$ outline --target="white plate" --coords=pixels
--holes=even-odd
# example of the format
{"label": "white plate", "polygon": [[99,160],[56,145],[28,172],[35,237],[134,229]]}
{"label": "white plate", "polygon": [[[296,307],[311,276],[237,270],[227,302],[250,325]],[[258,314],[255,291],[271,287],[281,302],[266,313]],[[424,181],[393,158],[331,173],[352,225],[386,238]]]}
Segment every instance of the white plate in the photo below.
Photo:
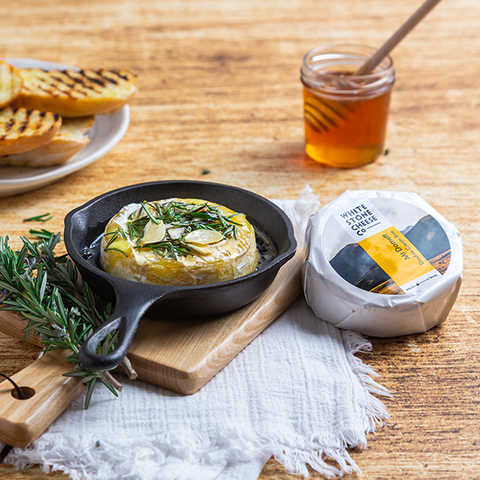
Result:
{"label": "white plate", "polygon": [[[87,133],[90,143],[66,162],[56,166],[40,168],[12,167],[6,167],[0,166],[0,197],[23,193],[39,188],[54,182],[94,162],[111,150],[121,139],[128,129],[130,116],[128,104],[113,114],[96,116],[94,125]],[[55,63],[31,59],[4,59],[11,65],[22,68],[42,68],[47,70],[58,69],[78,69],[74,67]]]}

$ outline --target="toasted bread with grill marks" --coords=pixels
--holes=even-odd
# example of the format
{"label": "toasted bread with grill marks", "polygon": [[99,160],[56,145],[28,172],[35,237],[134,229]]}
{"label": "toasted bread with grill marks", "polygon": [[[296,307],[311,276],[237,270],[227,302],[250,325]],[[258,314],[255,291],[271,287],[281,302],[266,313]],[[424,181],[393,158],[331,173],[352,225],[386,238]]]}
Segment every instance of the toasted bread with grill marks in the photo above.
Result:
{"label": "toasted bread with grill marks", "polygon": [[60,128],[62,121],[60,116],[51,112],[41,112],[37,110],[30,111],[24,108],[13,109],[12,107],[8,106],[0,110],[0,156],[5,155],[25,152],[39,147],[51,141]]}
{"label": "toasted bread with grill marks", "polygon": [[17,68],[10,65],[4,61],[0,61],[0,108],[2,108],[15,100],[20,93],[23,84],[23,80]]}
{"label": "toasted bread with grill marks", "polygon": [[90,115],[110,114],[122,108],[136,92],[135,82],[135,75],[127,70],[64,70],[55,70],[47,71],[36,68],[31,69],[18,69],[24,81],[20,94],[13,106],[55,112],[65,118]]}
{"label": "toasted bread with grill marks", "polygon": [[47,167],[61,164],[65,162],[83,148],[89,143],[89,138],[84,135],[93,125],[95,120],[95,116],[89,116],[69,119],[63,119],[62,125],[57,133],[49,143],[38,148],[23,153],[8,155],[0,157],[0,165],[18,166],[27,167]]}

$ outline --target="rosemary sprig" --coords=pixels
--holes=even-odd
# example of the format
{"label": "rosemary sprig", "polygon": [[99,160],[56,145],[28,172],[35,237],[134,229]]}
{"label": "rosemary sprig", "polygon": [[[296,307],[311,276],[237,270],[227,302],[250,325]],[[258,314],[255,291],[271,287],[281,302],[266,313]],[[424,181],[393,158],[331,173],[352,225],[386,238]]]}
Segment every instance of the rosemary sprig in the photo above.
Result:
{"label": "rosemary sprig", "polygon": [[[224,238],[238,238],[238,232],[237,227],[243,225],[232,219],[239,214],[225,215],[217,206],[206,203],[198,204],[188,203],[171,200],[167,202],[141,202],[140,208],[129,214],[125,227],[106,233],[105,236],[109,236],[104,250],[116,250],[128,255],[119,249],[112,246],[113,242],[120,236],[131,241],[135,249],[142,250],[150,250],[162,257],[176,260],[180,257],[190,254],[195,254],[195,250],[185,241],[185,237],[192,231],[200,229],[207,229],[216,231],[222,234]],[[156,243],[141,244],[147,224],[151,221],[157,224],[162,222],[170,227],[166,231],[165,237]],[[176,227],[183,228],[183,234],[178,238],[170,236],[169,230]]]}
{"label": "rosemary sprig", "polygon": [[50,213],[47,213],[39,215],[24,219],[23,221],[26,222],[41,222],[43,223],[53,218]]}
{"label": "rosemary sprig", "polygon": [[128,255],[122,250],[118,248],[112,247],[105,247],[104,250],[106,251],[110,250],[117,251],[124,255],[124,256],[128,258]]}
{"label": "rosemary sprig", "polygon": [[33,236],[47,240],[50,238],[51,234],[51,232],[45,229],[38,230],[32,229],[31,230],[30,228],[29,233]]}
{"label": "rosemary sprig", "polygon": [[[72,372],[64,375],[79,377],[87,387],[87,393],[85,401],[85,409],[89,406],[96,383],[100,380],[115,396],[120,386],[108,372],[86,371],[79,364],[78,353],[84,340],[90,336],[96,328],[108,318],[111,312],[111,304],[104,305],[95,298],[87,283],[83,282],[82,289],[77,288],[78,272],[73,262],[65,255],[58,256],[53,252],[60,239],[60,233],[55,234],[42,229],[41,231],[30,230],[30,233],[37,236],[37,240],[32,241],[22,236],[23,246],[19,251],[13,251],[8,244],[8,237],[0,237],[0,310],[14,311],[21,314],[26,325],[23,330],[27,339],[30,334],[39,335],[45,352],[57,349],[69,349],[72,353],[66,360],[77,364]],[[116,335],[109,335],[99,347],[99,353],[111,352],[116,342]]]}

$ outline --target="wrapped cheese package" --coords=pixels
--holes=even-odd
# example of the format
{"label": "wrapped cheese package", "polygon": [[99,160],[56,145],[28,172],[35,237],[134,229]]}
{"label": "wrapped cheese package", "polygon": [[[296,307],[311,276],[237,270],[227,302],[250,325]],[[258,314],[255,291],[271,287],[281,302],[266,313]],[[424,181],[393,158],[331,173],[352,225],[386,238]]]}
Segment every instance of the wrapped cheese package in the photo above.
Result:
{"label": "wrapped cheese package", "polygon": [[306,233],[306,242],[309,252],[303,273],[303,284],[306,299],[316,316],[341,328],[354,330],[370,336],[390,337],[424,332],[445,321],[457,297],[462,280],[463,248],[458,230],[417,194],[402,192],[370,191],[347,191],[310,217]]}

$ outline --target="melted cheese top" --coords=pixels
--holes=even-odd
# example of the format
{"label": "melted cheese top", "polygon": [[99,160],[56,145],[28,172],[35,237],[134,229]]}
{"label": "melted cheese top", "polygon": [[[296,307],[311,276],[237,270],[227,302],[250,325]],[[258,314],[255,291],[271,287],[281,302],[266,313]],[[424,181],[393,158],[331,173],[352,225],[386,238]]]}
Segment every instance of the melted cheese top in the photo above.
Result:
{"label": "melted cheese top", "polygon": [[[236,225],[236,236],[226,236],[210,230],[194,230],[188,234],[188,229],[162,222],[157,224],[151,221],[145,226],[142,239],[132,239],[127,235],[117,235],[113,232],[121,230],[128,232],[130,219],[142,210],[142,205],[138,203],[126,205],[107,224],[102,240],[101,253],[101,265],[106,272],[118,277],[146,284],[189,286],[214,283],[234,279],[252,272],[256,267],[258,262],[254,228],[246,219],[244,214],[234,212],[226,207],[199,199],[178,199],[174,198],[151,203],[165,204],[171,201],[194,205],[208,205],[217,207],[223,215],[230,218]],[[171,256],[168,250],[158,249],[154,250],[148,247],[149,243],[180,238],[188,252]],[[145,212],[140,217],[146,217]]]}

